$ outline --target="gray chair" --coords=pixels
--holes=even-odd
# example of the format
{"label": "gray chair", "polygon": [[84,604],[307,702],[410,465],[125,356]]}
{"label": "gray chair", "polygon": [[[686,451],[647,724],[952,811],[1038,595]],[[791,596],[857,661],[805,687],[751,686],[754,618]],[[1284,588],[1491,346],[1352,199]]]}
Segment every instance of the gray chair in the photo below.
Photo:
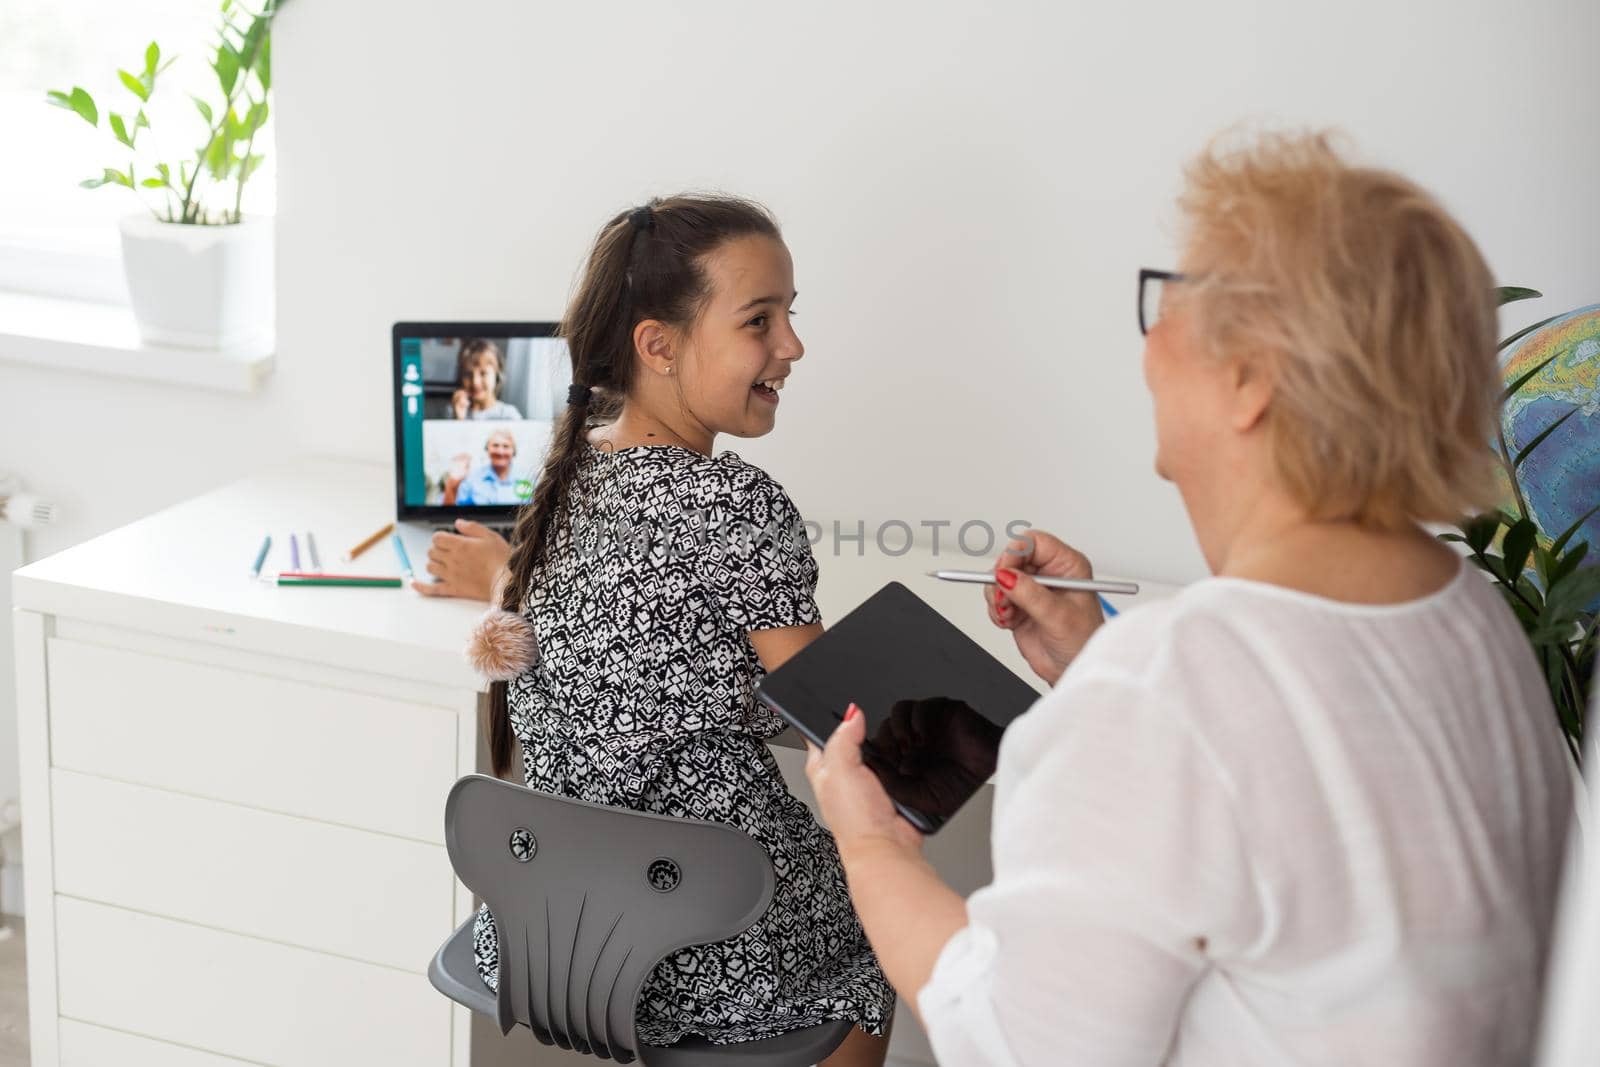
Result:
{"label": "gray chair", "polygon": [[669,1048],[642,1045],[635,1034],[635,1008],[642,987],[658,962],[678,949],[735,937],[766,911],[775,888],[770,859],[759,844],[735,827],[648,814],[555,797],[480,774],[457,781],[445,805],[448,855],[461,881],[488,905],[496,921],[499,945],[498,993],[484,986],[475,968],[472,919],[463,924],[438,951],[429,969],[430,982],[446,997],[495,1019],[504,1034],[517,1024],[527,1025],[540,1042],[626,1063],[636,1058],[649,1067],[806,1067],[826,1057],[844,1041],[853,1022],[827,1022],[761,1041],[719,1045],[691,1035]]}

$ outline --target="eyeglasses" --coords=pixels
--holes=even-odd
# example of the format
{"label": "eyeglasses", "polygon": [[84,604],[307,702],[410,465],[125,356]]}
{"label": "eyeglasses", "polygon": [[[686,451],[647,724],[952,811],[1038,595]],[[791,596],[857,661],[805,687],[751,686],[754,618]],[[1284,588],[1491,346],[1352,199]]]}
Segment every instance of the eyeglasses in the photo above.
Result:
{"label": "eyeglasses", "polygon": [[1148,268],[1142,268],[1139,272],[1138,314],[1141,335],[1145,335],[1156,323],[1159,317],[1164,286],[1169,282],[1180,282],[1188,280],[1184,274]]}

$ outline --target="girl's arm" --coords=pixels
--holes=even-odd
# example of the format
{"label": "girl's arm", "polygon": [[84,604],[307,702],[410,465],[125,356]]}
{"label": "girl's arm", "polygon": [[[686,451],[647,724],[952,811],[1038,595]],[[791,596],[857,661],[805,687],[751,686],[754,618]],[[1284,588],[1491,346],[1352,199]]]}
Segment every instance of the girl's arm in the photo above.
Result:
{"label": "girl's arm", "polygon": [[823,634],[823,625],[819,622],[802,625],[770,629],[748,631],[750,640],[765,670],[770,673]]}

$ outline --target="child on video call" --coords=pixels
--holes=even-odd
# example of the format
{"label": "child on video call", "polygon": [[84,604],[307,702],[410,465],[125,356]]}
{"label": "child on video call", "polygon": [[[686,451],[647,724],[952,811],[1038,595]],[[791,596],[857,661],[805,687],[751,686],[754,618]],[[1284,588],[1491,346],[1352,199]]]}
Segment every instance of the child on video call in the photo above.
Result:
{"label": "child on video call", "polygon": [[[894,998],[852,910],[833,838],[789,791],[765,742],[784,728],[753,696],[757,681],[822,633],[814,596],[818,570],[792,501],[770,476],[730,452],[711,454],[717,434],[758,437],[774,429],[780,390],[804,350],[792,324],[793,267],[777,226],[762,207],[738,199],[675,197],[617,216],[603,228],[562,326],[572,360],[573,386],[530,503],[519,515],[503,584],[473,638],[474,663],[493,680],[490,750],[496,774],[506,774],[515,734],[529,787],[590,802],[735,825],[763,845],[772,857],[776,886],[770,909],[745,932],[728,941],[686,949],[661,963],[644,989],[638,1022],[641,1041],[664,1046],[691,1032],[721,1042],[754,1040],[840,1018],[859,1023],[828,1066],[882,1064]],[[485,909],[476,924],[479,973],[492,988],[498,980],[495,926]],[[617,528],[656,534],[648,551],[607,538]],[[475,550],[495,543],[470,522],[455,539]],[[729,528],[757,532],[756,536],[719,536]],[[479,566],[493,550],[471,556]]]}
{"label": "child on video call", "polygon": [[451,414],[454,419],[494,420],[520,420],[523,416],[517,407],[499,398],[505,380],[505,358],[498,345],[484,338],[470,338],[463,342],[458,356],[457,371],[458,386],[451,397]]}

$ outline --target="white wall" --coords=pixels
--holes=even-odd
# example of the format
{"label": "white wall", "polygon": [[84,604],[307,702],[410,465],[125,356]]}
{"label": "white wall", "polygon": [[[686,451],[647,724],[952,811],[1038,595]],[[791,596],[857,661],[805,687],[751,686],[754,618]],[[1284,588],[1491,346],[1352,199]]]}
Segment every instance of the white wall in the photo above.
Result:
{"label": "white wall", "polygon": [[802,331],[810,352],[786,392],[778,433],[737,447],[778,474],[807,514],[823,519],[1026,518],[1069,534],[1107,569],[1181,581],[1201,573],[1175,493],[1148,474],[1152,448],[1134,321],[1133,271],[1174,261],[1171,205],[1182,160],[1222,125],[1249,116],[1343,126],[1369,157],[1416,175],[1464,218],[1503,281],[1542,286],[1550,298],[1514,308],[1523,320],[1599,298],[1600,170],[1599,6],[1589,0],[1350,2],[1331,7],[1263,2],[1008,5],[986,12],[971,4],[538,3],[395,0],[376,18],[368,5],[293,0],[282,15],[275,47],[280,158],[280,369],[262,393],[242,398],[0,364],[0,460],[64,503],[65,521],[33,542],[45,554],[288,454],[311,451],[385,457],[390,453],[387,324],[401,317],[556,317],[595,229],[616,208],[683,187],[728,189],[766,200],[780,216],[796,256]]}
{"label": "white wall", "polygon": [[1446,2],[1035,4],[870,4],[393,2],[383,8],[296,0],[283,13],[276,50],[281,176],[282,388],[295,394],[295,438],[326,449],[384,455],[389,446],[384,330],[395,318],[429,316],[556,317],[596,227],[617,208],[682,187],[732,190],[764,200],[779,214],[796,258],[801,332],[810,351],[786,390],[778,432],[740,450],[772,469],[810,517],[1031,519],[1074,538],[1108,571],[1190,580],[1203,571],[1174,492],[1149,474],[1153,450],[1134,314],[1135,269],[1175,261],[1170,233],[1181,162],[1221,126],[1247,116],[1343,126],[1370,158],[1414,174],[1462,216],[1503,281],[1542,287],[1551,295],[1527,316],[1600,299],[1600,214],[1593,183],[1600,170],[1600,17],[1592,0]]}

